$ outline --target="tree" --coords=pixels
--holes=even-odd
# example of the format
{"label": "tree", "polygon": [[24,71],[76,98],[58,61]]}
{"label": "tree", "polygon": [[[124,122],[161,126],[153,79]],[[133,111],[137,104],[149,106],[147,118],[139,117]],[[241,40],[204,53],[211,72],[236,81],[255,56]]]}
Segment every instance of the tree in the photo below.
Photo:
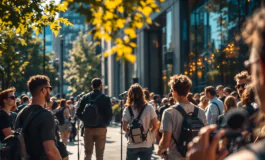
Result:
{"label": "tree", "polygon": [[3,34],[5,38],[6,36],[12,37],[17,34],[21,36],[20,40],[21,44],[26,45],[25,40],[23,40],[23,35],[30,30],[33,30],[38,36],[38,33],[42,33],[42,28],[45,26],[49,26],[55,35],[57,35],[59,30],[62,27],[58,24],[62,23],[66,25],[73,25],[65,18],[59,18],[55,16],[60,12],[65,12],[67,9],[67,2],[63,2],[59,4],[55,4],[54,0],[47,2],[47,0],[2,0],[0,4],[0,30],[2,41],[0,45],[0,49],[4,49],[7,44],[3,39]]}
{"label": "tree", "polygon": [[[33,38],[31,33],[28,32],[24,34],[24,40],[29,45],[23,46],[16,42],[19,37],[12,37],[6,40],[8,45],[4,52],[1,53],[0,60],[1,67],[2,69],[0,73],[2,79],[1,80],[2,84],[0,89],[5,89],[11,86],[15,86],[18,93],[27,91],[27,86],[26,84],[29,77],[37,74],[41,74],[43,69],[42,67],[43,65],[42,44],[42,40],[38,38]],[[47,69],[46,75],[50,77],[51,81],[51,85],[55,85],[56,70],[53,66],[49,64],[50,60],[54,57],[54,54],[46,54],[46,58],[45,65]]]}
{"label": "tree", "polygon": [[[92,32],[94,39],[104,39],[105,42],[114,41],[114,46],[108,51],[106,51],[104,55],[107,56],[111,54],[117,53],[117,59],[124,58],[134,64],[136,58],[133,54],[133,48],[136,48],[136,44],[132,40],[136,38],[136,33],[137,29],[141,29],[145,25],[152,24],[151,13],[160,12],[158,5],[156,0],[99,0],[91,0],[87,1],[83,0],[67,0],[70,9],[74,10],[79,13],[86,16],[87,21],[91,24],[94,28]],[[160,0],[160,2],[164,2],[164,0]]]}
{"label": "tree", "polygon": [[101,61],[100,56],[96,56],[96,43],[88,42],[87,41],[87,37],[88,35],[81,32],[80,33],[75,42],[73,42],[73,47],[69,54],[71,56],[70,57],[69,61],[64,63],[65,69],[66,67],[64,77],[69,84],[70,85],[69,89],[71,93],[71,95],[75,96],[79,94],[85,90],[88,90],[91,85],[91,80],[96,77],[99,77],[101,72]]}

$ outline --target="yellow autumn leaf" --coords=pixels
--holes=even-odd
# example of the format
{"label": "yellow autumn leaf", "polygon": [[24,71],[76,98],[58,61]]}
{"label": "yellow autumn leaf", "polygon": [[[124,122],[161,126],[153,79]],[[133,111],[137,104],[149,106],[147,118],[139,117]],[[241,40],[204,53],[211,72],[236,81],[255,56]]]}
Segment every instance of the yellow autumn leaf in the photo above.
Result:
{"label": "yellow autumn leaf", "polygon": [[117,38],[116,37],[115,42],[119,44],[123,42],[121,38]]}
{"label": "yellow autumn leaf", "polygon": [[165,0],[160,0],[160,2],[165,2]]}
{"label": "yellow autumn leaf", "polygon": [[122,6],[120,6],[116,9],[119,11],[117,12],[124,13],[124,7]]}
{"label": "yellow autumn leaf", "polygon": [[123,49],[124,53],[132,53],[132,48],[128,46],[125,46]]}
{"label": "yellow autumn leaf", "polygon": [[152,24],[152,19],[149,17],[147,17],[146,20],[147,23]]}
{"label": "yellow autumn leaf", "polygon": [[124,56],[126,60],[127,60],[133,64],[134,64],[136,60],[136,56],[133,54],[125,54]]}
{"label": "yellow autumn leaf", "polygon": [[143,27],[143,23],[141,22],[135,22],[134,25],[139,29],[141,29]]}
{"label": "yellow autumn leaf", "polygon": [[131,42],[130,41],[130,46],[134,48],[136,48],[137,45],[135,44],[137,43]]}
{"label": "yellow autumn leaf", "polygon": [[134,29],[132,28],[126,28],[124,31],[125,34],[130,35],[128,36],[132,39],[137,37],[137,36]]}
{"label": "yellow autumn leaf", "polygon": [[129,43],[130,39],[126,34],[123,39],[124,39],[125,43]]}
{"label": "yellow autumn leaf", "polygon": [[125,28],[124,27],[125,20],[121,19],[118,19],[116,23],[116,26],[121,29],[121,28]]}
{"label": "yellow autumn leaf", "polygon": [[147,7],[144,8],[142,12],[147,18],[152,12],[152,8],[147,6]]}
{"label": "yellow autumn leaf", "polygon": [[113,19],[114,14],[112,12],[106,11],[106,12],[103,18],[104,20]]}
{"label": "yellow autumn leaf", "polygon": [[21,39],[19,39],[22,46],[27,46],[27,44],[25,40],[20,38]]}

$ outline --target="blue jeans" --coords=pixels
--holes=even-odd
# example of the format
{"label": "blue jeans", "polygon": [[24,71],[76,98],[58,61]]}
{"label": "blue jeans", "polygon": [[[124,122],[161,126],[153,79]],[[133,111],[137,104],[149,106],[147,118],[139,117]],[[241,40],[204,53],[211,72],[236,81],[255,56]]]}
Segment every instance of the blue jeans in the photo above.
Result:
{"label": "blue jeans", "polygon": [[153,148],[152,150],[152,146],[151,148],[127,148],[127,153],[126,160],[138,160],[136,159],[140,158],[140,160],[151,160],[152,152]]}

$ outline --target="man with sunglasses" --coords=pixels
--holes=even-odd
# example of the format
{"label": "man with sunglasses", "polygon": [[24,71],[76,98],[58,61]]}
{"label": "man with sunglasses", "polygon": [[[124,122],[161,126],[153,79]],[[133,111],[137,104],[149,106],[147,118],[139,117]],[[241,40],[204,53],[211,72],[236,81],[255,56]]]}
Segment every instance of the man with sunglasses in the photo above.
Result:
{"label": "man with sunglasses", "polygon": [[[50,101],[50,93],[52,89],[49,78],[43,75],[31,76],[27,83],[28,88],[32,96],[32,103],[21,111],[17,117],[16,128],[22,128],[26,121],[29,116],[31,119],[25,131],[24,137],[27,150],[31,160],[41,160],[45,159],[54,160],[60,160],[62,159],[58,150],[55,144],[55,123],[54,118],[50,112],[44,108],[45,103]],[[34,117],[31,116],[34,115]]]}
{"label": "man with sunglasses", "polygon": [[12,133],[12,127],[14,120],[14,116],[12,115],[11,108],[15,107],[16,105],[16,97],[14,93],[15,93],[15,88],[10,88],[5,90],[0,93],[0,143],[3,142],[4,138],[11,135]]}
{"label": "man with sunglasses", "polygon": [[[236,84],[235,88],[236,88],[239,95],[239,97],[241,97],[244,91],[246,86],[250,81],[250,77],[247,71],[243,71],[237,74],[236,75],[234,78],[236,82]],[[237,104],[237,107],[241,107],[243,106],[241,101],[240,100]]]}

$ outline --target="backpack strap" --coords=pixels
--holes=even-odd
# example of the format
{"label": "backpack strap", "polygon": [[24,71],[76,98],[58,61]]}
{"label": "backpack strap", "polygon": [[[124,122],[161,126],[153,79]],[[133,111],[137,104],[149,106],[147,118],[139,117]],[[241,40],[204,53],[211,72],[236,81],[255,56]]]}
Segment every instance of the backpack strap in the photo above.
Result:
{"label": "backpack strap", "polygon": [[179,105],[175,108],[175,109],[180,112],[184,119],[187,115],[188,115],[184,109]]}
{"label": "backpack strap", "polygon": [[199,110],[197,106],[194,106],[193,118],[194,117],[198,117],[198,114]]}
{"label": "backpack strap", "polygon": [[217,103],[215,102],[210,102],[213,104],[217,106],[219,114],[218,115],[222,114],[221,113],[220,109]]}
{"label": "backpack strap", "polygon": [[39,113],[43,112],[43,110],[39,110],[35,112],[31,112],[27,118],[26,119],[24,125],[23,123],[22,132],[24,132],[25,131],[29,124]]}
{"label": "backpack strap", "polygon": [[144,106],[144,107],[139,113],[137,117],[138,121],[139,120],[146,106]]}
{"label": "backpack strap", "polygon": [[134,115],[131,107],[129,106],[128,108],[130,115],[133,120],[134,116]]}

